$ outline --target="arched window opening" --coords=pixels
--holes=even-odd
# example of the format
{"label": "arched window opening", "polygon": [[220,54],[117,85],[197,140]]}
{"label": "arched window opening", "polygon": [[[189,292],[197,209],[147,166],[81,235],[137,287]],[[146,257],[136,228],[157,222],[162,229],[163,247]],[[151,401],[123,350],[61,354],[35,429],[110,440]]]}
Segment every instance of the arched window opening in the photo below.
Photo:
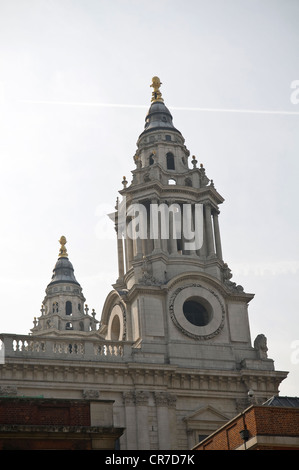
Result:
{"label": "arched window opening", "polygon": [[82,304],[78,303],[78,311],[81,312],[81,305]]}
{"label": "arched window opening", "polygon": [[54,302],[52,306],[52,313],[58,313],[58,302]]}
{"label": "arched window opening", "polygon": [[174,170],[175,168],[174,157],[172,153],[170,151],[169,154],[168,152],[166,156],[167,168],[169,170]]}
{"label": "arched window opening", "polygon": [[72,313],[72,305],[71,301],[67,301],[65,307],[65,311],[66,315],[71,315]]}
{"label": "arched window opening", "polygon": [[66,330],[73,330],[73,326],[71,322],[67,322],[66,325]]}
{"label": "arched window opening", "polygon": [[168,181],[168,184],[171,185],[176,185],[176,180],[172,178],[171,177]]}
{"label": "arched window opening", "polygon": [[149,157],[149,165],[153,165],[154,164],[154,160],[153,155],[152,153]]}
{"label": "arched window opening", "polygon": [[118,315],[114,315],[116,316],[114,317],[111,325],[111,340],[117,341],[120,340],[120,320]]}

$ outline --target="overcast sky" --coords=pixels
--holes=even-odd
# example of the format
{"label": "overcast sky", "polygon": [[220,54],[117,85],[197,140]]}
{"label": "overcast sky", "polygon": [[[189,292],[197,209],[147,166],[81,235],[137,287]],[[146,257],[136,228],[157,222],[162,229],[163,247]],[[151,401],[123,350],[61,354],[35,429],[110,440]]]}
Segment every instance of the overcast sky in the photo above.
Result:
{"label": "overcast sky", "polygon": [[0,285],[1,293],[0,332],[27,334],[33,325],[33,318],[40,315],[40,308],[58,256],[60,235],[66,235],[69,256],[90,308],[95,308],[99,320],[105,298],[118,276],[114,226],[104,223],[105,214],[114,207],[123,176],[130,181],[137,138],[142,131],[151,96],[151,78],[158,74],[163,84],[161,89],[165,103],[173,114],[174,124],[184,135],[188,149],[206,169],[206,173],[225,200],[220,215],[223,255],[233,273],[233,280],[255,295],[249,306],[252,342],[260,332],[268,338],[268,356],[274,359],[276,369],[290,371],[289,377],[280,386],[281,395],[299,396],[299,346],[298,307],[299,239],[298,235],[299,99],[299,0],[0,0],[0,202],[1,206],[0,259]]}

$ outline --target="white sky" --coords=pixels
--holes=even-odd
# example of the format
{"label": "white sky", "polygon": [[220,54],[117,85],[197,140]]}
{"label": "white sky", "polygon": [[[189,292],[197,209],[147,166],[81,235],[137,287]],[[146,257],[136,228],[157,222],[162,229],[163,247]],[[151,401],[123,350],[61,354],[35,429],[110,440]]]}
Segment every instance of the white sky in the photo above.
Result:
{"label": "white sky", "polygon": [[291,371],[280,387],[281,395],[299,395],[298,275],[299,271],[298,212],[296,197],[298,193],[299,109],[299,94],[290,85],[299,78],[299,4],[297,0],[44,0],[0,0],[0,187],[1,221],[0,246],[1,332],[27,334],[37,316],[58,255],[60,235],[66,235],[68,253],[90,308],[95,308],[99,320],[105,298],[117,277],[116,241],[112,224],[103,229],[104,214],[114,207],[124,174],[130,182],[137,139],[143,129],[145,115],[150,104],[152,76],[158,75],[163,83],[161,90],[166,104],[172,112],[175,125],[185,137],[187,147],[206,168],[206,173],[225,200],[221,208],[220,225],[224,258],[232,270],[233,280],[256,295],[249,307],[252,340],[261,332],[268,338],[269,357],[274,359],[276,369]]}

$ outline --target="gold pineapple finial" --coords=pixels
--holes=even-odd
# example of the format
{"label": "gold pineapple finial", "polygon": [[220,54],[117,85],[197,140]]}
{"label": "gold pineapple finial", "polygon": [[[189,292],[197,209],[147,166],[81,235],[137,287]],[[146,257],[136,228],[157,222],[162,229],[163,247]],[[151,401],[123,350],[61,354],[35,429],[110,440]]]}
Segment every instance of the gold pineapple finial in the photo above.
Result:
{"label": "gold pineapple finial", "polygon": [[164,102],[162,95],[160,91],[160,87],[162,84],[162,83],[159,78],[160,77],[154,76],[152,79],[152,84],[150,85],[153,89],[151,102]]}
{"label": "gold pineapple finial", "polygon": [[59,242],[61,245],[59,252],[59,258],[66,257],[64,258],[68,258],[67,250],[66,249],[65,245],[67,242],[66,238],[65,236],[61,236]]}

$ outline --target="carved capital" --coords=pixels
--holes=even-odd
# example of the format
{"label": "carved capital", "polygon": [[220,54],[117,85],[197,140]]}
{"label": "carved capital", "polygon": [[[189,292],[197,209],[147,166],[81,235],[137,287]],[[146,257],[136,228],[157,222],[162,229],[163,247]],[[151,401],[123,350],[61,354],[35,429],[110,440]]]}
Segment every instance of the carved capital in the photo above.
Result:
{"label": "carved capital", "polygon": [[137,406],[141,406],[148,405],[149,393],[144,391],[137,391],[135,397],[136,395],[136,404]]}
{"label": "carved capital", "polygon": [[177,399],[175,395],[169,394],[168,399],[168,404],[169,408],[176,408],[176,403]]}
{"label": "carved capital", "polygon": [[130,391],[126,392],[123,392],[123,401],[125,405],[135,405],[136,400],[135,393],[134,391]]}
{"label": "carved capital", "polygon": [[155,392],[154,394],[155,402],[157,406],[168,406],[168,400],[169,394],[166,392]]}
{"label": "carved capital", "polygon": [[175,396],[169,393],[165,392],[155,392],[154,395],[156,406],[161,406],[174,408],[176,405],[176,400],[177,400]]}

